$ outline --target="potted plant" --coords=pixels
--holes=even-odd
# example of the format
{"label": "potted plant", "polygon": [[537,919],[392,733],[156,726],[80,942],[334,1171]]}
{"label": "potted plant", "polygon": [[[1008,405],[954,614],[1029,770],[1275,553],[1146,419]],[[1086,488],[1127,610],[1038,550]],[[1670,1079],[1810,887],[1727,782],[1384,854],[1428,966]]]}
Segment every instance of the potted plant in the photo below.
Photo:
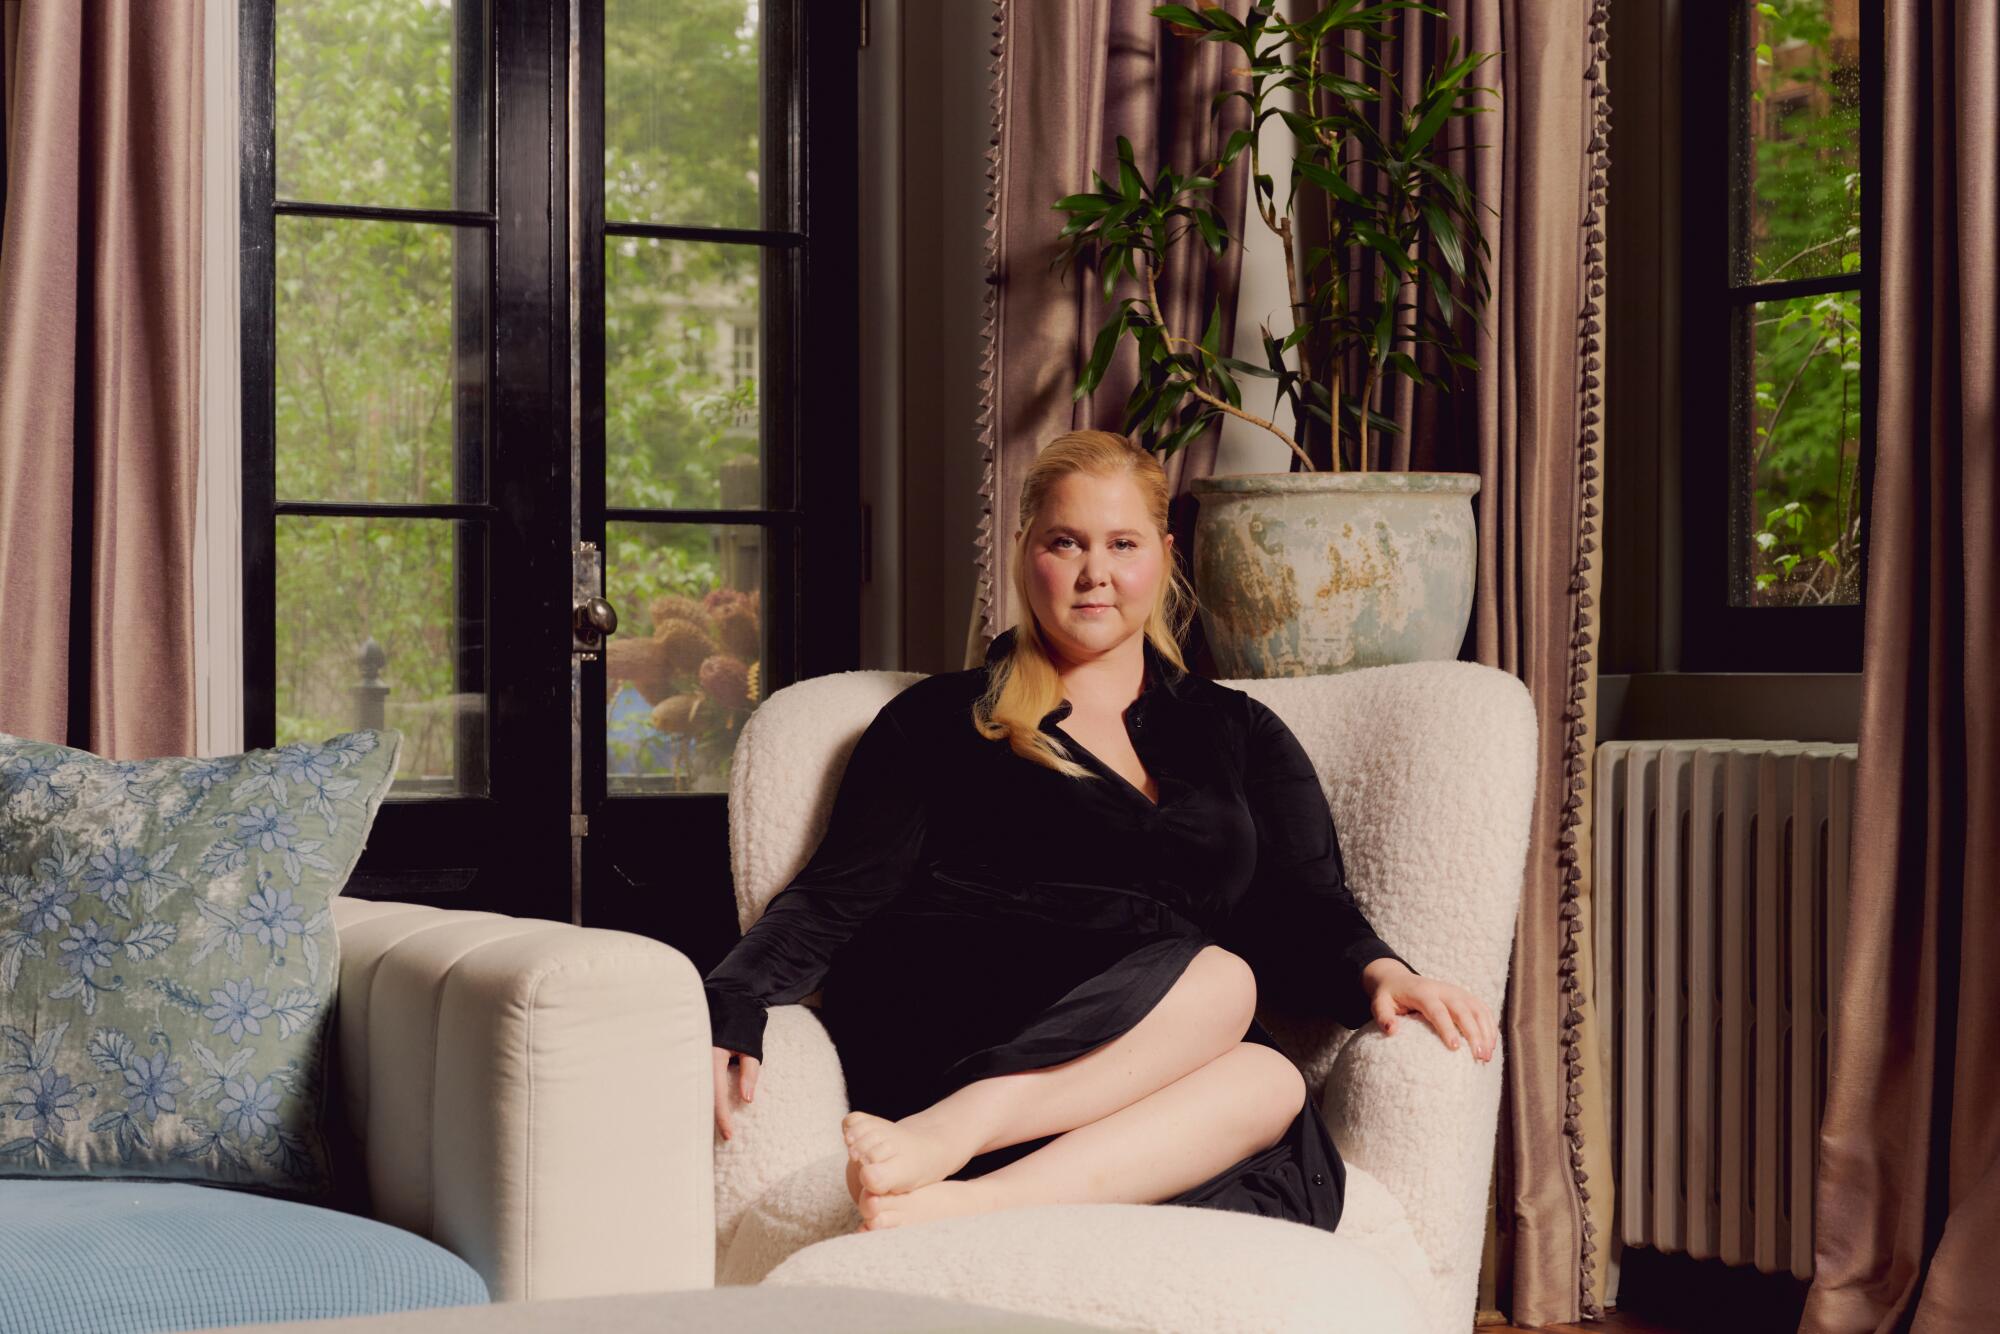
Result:
{"label": "potted plant", "polygon": [[[1401,661],[1457,657],[1473,603],[1477,550],[1471,505],[1478,474],[1369,470],[1373,444],[1397,425],[1377,409],[1394,379],[1447,390],[1451,368],[1478,368],[1458,336],[1461,313],[1476,325],[1490,291],[1478,203],[1440,136],[1449,120],[1478,113],[1470,77],[1492,54],[1451,50],[1406,102],[1389,67],[1366,50],[1394,40],[1383,24],[1397,11],[1442,12],[1411,0],[1337,0],[1312,17],[1291,22],[1275,14],[1276,0],[1258,0],[1243,20],[1215,7],[1160,5],[1150,11],[1187,38],[1235,45],[1245,59],[1214,108],[1242,98],[1250,124],[1231,133],[1217,161],[1188,176],[1163,163],[1148,184],[1121,136],[1117,179],[1055,203],[1066,219],[1061,267],[1094,260],[1107,302],[1128,274],[1140,293],[1117,300],[1099,331],[1074,396],[1092,394],[1124,339],[1136,344],[1139,375],[1124,410],[1124,431],[1166,456],[1190,442],[1218,416],[1231,415],[1277,435],[1292,450],[1293,472],[1218,475],[1192,483],[1200,504],[1192,558],[1205,628],[1220,673],[1230,677],[1306,675]],[[1288,329],[1260,328],[1264,365],[1238,360],[1221,347],[1219,302],[1201,334],[1169,325],[1159,299],[1159,279],[1181,248],[1220,252],[1235,240],[1209,198],[1219,175],[1248,151],[1255,211],[1283,248],[1290,299]],[[1295,149],[1283,198],[1259,159],[1258,130],[1274,116],[1291,132]],[[1244,409],[1240,377],[1271,379],[1291,426]],[[1410,353],[1427,346],[1448,365],[1442,373]]]}

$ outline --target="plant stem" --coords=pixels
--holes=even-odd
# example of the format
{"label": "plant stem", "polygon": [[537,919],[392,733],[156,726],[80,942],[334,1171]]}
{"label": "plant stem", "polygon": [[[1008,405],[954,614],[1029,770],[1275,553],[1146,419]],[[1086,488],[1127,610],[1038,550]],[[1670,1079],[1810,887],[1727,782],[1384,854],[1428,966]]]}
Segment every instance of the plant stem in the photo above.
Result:
{"label": "plant stem", "polygon": [[[1312,470],[1311,460],[1295,439],[1272,421],[1241,410],[1203,389],[1198,378],[1187,380],[1189,390],[1198,398],[1225,413],[1272,432],[1285,442],[1306,465],[1308,471]],[[1164,339],[1168,342],[1198,348],[1198,345],[1173,335],[1164,317],[1157,293],[1159,266],[1149,258],[1146,264],[1146,287],[1149,310]]]}
{"label": "plant stem", "polygon": [[1806,256],[1822,250],[1846,244],[1850,237],[1843,235],[1821,243],[1810,246],[1787,259],[1776,268],[1758,278],[1757,281],[1764,282],[1774,281],[1784,270]]}
{"label": "plant stem", "polygon": [[[1333,284],[1334,309],[1332,313],[1335,326],[1344,313],[1346,290],[1339,207],[1330,195],[1327,202],[1328,255],[1327,262]],[[1318,74],[1319,40],[1315,39],[1310,49],[1311,70],[1308,85],[1308,101],[1315,125],[1315,136],[1327,151],[1327,170],[1337,174],[1342,171],[1339,135],[1330,135],[1317,127],[1319,104]],[[1340,445],[1339,409],[1343,368],[1337,338],[1330,357],[1329,378],[1330,454],[1333,472],[1343,472]],[[1302,351],[1302,366],[1308,360]]]}
{"label": "plant stem", "polygon": [[1292,436],[1271,421],[1233,407],[1191,382],[1190,391],[1199,399],[1217,408],[1223,412],[1270,431],[1284,441],[1305,464],[1307,471],[1314,471],[1310,457]]}
{"label": "plant stem", "polygon": [[1796,369],[1794,375],[1774,407],[1766,431],[1764,441],[1757,447],[1753,458],[1751,474],[1752,484],[1775,437],[1777,428],[1784,409],[1810,363],[1825,345],[1825,335],[1821,333]]}
{"label": "plant stem", "polygon": [[1369,413],[1378,376],[1378,366],[1371,360],[1369,369],[1365,378],[1359,406],[1359,472],[1369,472],[1368,455],[1370,440]]}
{"label": "plant stem", "polygon": [[[1288,303],[1295,329],[1302,323],[1310,309],[1300,281],[1290,214],[1279,215],[1274,202],[1257,199],[1258,212],[1267,227],[1279,240],[1285,259]],[[1257,127],[1263,110],[1264,82],[1262,77],[1253,76],[1250,118],[1252,137],[1250,143],[1253,198],[1256,194],[1254,177],[1261,175],[1260,136]],[[1310,457],[1292,437],[1274,425],[1218,403],[1226,411],[1250,421],[1255,421],[1277,434],[1300,456],[1307,471],[1316,471]],[[1307,352],[1302,344],[1299,356],[1299,377],[1302,386],[1310,386],[1312,380]],[[1334,463],[1337,471],[1339,460],[1336,446]],[[1296,424],[1303,428],[1301,418]]]}

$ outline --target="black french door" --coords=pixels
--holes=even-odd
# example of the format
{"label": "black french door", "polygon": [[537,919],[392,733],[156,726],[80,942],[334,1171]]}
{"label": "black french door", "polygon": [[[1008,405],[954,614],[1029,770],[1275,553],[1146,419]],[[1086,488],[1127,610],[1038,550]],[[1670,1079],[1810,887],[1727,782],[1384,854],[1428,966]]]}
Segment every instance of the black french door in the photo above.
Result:
{"label": "black french door", "polygon": [[349,892],[627,927],[673,941],[704,965],[735,939],[726,846],[729,752],[756,703],[794,679],[856,665],[859,567],[854,151],[855,15],[803,0],[448,0],[246,0],[241,9],[246,744],[313,739],[360,724],[402,731],[404,758]]}
{"label": "black french door", "polygon": [[858,665],[860,565],[855,151],[858,7],[801,0],[598,0],[578,5],[580,71],[576,144],[580,539],[603,553],[605,593],[621,625],[602,660],[578,665],[579,718],[582,921],[671,939],[706,969],[737,937],[727,853],[727,793],[734,740],[760,700],[795,680]]}

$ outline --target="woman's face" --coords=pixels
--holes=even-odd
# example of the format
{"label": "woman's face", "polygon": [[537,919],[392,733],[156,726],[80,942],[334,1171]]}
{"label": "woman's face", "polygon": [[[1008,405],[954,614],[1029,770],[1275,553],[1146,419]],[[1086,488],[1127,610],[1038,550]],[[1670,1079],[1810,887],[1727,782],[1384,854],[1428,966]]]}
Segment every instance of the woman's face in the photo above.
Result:
{"label": "woman's face", "polygon": [[1054,485],[1030,535],[1027,547],[1030,607],[1046,640],[1071,662],[1097,657],[1141,632],[1162,591],[1173,539],[1156,531],[1138,486],[1127,474],[1107,478],[1072,472]]}

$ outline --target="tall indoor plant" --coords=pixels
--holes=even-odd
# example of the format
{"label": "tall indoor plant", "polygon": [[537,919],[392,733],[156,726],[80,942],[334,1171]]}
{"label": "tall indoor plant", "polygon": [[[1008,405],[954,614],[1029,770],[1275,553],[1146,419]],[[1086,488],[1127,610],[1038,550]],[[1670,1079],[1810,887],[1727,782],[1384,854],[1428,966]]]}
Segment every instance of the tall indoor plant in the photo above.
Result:
{"label": "tall indoor plant", "polygon": [[[1442,13],[1414,0],[1336,0],[1308,19],[1280,18],[1276,0],[1257,0],[1243,20],[1218,7],[1159,6],[1150,11],[1186,37],[1235,45],[1245,59],[1214,103],[1247,102],[1248,126],[1232,132],[1216,162],[1186,176],[1164,163],[1148,184],[1122,136],[1115,183],[1093,172],[1094,190],[1061,198],[1065,266],[1093,259],[1108,301],[1128,274],[1139,293],[1119,298],[1100,329],[1075,391],[1078,399],[1094,392],[1122,341],[1135,344],[1139,374],[1125,406],[1123,429],[1164,455],[1185,446],[1221,415],[1237,416],[1285,441],[1296,470],[1196,479],[1195,579],[1217,668],[1227,676],[1296,675],[1456,654],[1470,614],[1477,556],[1471,509],[1477,474],[1370,471],[1371,442],[1397,425],[1377,408],[1394,378],[1447,390],[1451,368],[1477,369],[1461,338],[1462,320],[1475,324],[1490,292],[1478,200],[1450,160],[1442,132],[1450,120],[1479,112],[1470,78],[1491,53],[1449,51],[1407,99],[1379,50],[1394,39],[1386,24],[1399,12]],[[1180,248],[1204,245],[1217,254],[1235,240],[1207,193],[1247,149],[1255,211],[1284,250],[1290,328],[1260,328],[1264,365],[1225,355],[1218,301],[1199,336],[1168,325],[1159,296],[1159,279]],[[1274,116],[1292,133],[1293,153],[1283,198],[1261,162],[1257,131]],[[1240,377],[1271,379],[1291,426],[1244,409]]]}

